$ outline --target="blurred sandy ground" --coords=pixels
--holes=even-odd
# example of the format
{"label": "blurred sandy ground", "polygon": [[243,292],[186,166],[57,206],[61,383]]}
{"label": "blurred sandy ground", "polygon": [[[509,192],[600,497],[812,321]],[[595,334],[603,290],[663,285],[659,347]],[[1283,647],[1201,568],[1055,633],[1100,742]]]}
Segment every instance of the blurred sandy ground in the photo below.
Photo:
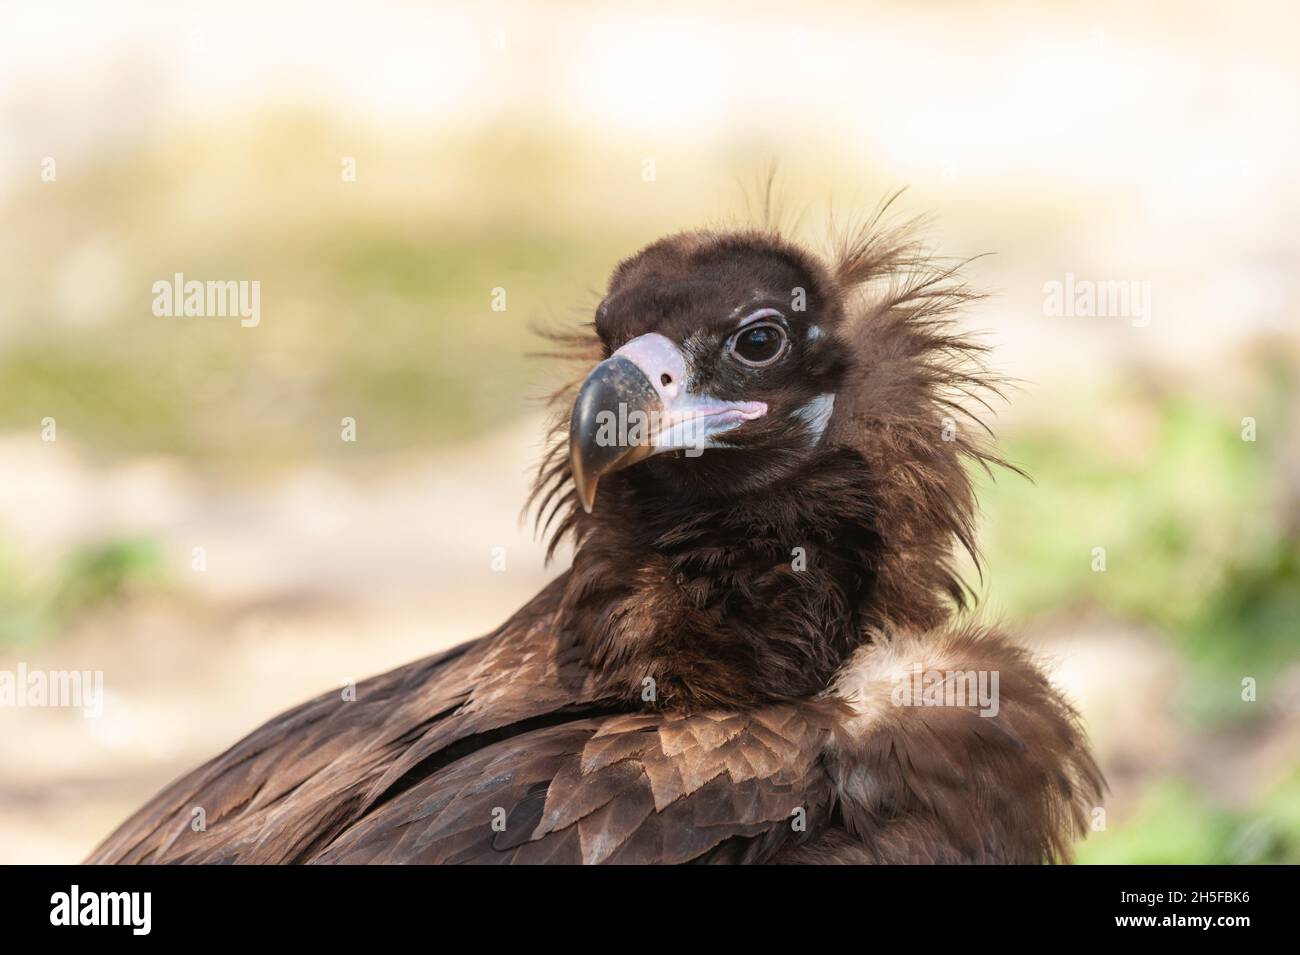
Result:
{"label": "blurred sandy ground", "polygon": [[[1181,702],[1206,662],[1179,642],[1185,620],[1159,607],[1217,587],[1239,540],[1295,541],[1297,356],[1300,77],[1290,4],[852,4],[439,4],[375,3],[325,14],[314,4],[127,4],[14,5],[0,39],[0,428],[1,667],[103,668],[110,698],[100,721],[62,710],[0,710],[0,861],[74,861],[149,793],[290,704],[494,628],[547,578],[539,547],[517,520],[542,433],[535,397],[553,377],[525,361],[529,320],[575,321],[618,259],[663,232],[742,217],[744,190],[776,159],[804,236],[821,236],[828,197],[842,218],[905,184],[904,213],[936,211],[939,251],[961,257],[994,250],[967,270],[993,297],[971,310],[970,326],[987,330],[998,368],[1024,381],[1000,420],[1041,483],[1003,482],[990,491],[989,615],[1008,615],[1055,664],[1094,732],[1112,785],[1111,821],[1140,820],[1129,857],[1214,858],[1268,813],[1300,815],[1294,799],[1262,803],[1297,766],[1300,671],[1285,653],[1219,665],[1218,691],[1257,671],[1268,697],[1248,718],[1192,719]],[[258,328],[152,317],[150,285],[178,270],[193,278],[260,279],[264,319]],[[1153,321],[1045,317],[1043,284],[1065,277],[1152,282]],[[50,580],[74,579],[85,547],[145,540],[158,565],[142,575],[113,571],[103,593],[50,612]],[[1139,527],[1145,563],[1089,577],[1088,550]],[[1260,445],[1234,440],[1242,416],[1261,417]],[[1243,833],[1196,842],[1226,814]],[[358,417],[360,441],[338,441],[340,415]],[[489,311],[490,289],[508,288],[507,313]],[[59,441],[39,440],[44,416],[59,419]],[[1274,590],[1293,588],[1295,570],[1283,559]],[[1180,507],[1167,521],[1143,521],[1173,498]],[[190,570],[192,547],[207,548],[208,570]],[[357,182],[340,179],[343,157],[357,159]],[[40,181],[44,158],[57,159],[57,182]],[[1187,399],[1203,407],[1181,431]],[[1176,818],[1174,834],[1144,819]]]}
{"label": "blurred sandy ground", "polygon": [[[541,548],[517,518],[529,481],[521,451],[535,441],[540,419],[471,446],[372,465],[362,473],[304,467],[245,492],[206,484],[201,476],[165,460],[138,460],[119,467],[92,467],[64,449],[35,455],[19,441],[0,443],[0,471],[11,476],[0,492],[0,516],[6,529],[35,560],[63,553],[77,541],[145,533],[160,542],[180,584],[175,592],[137,596],[80,618],[55,639],[0,654],[1,666],[104,670],[105,712],[93,719],[74,709],[18,709],[3,711],[5,733],[0,738],[0,841],[6,862],[75,861],[128,811],[164,782],[228,745],[286,706],[492,630],[547,580]],[[191,550],[199,540],[206,549],[206,571],[191,571]]]}

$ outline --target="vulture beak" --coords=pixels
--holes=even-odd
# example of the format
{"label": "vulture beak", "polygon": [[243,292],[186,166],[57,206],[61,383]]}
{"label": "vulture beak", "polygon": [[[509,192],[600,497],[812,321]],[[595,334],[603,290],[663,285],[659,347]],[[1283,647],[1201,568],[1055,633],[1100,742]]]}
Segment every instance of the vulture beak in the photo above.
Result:
{"label": "vulture beak", "polygon": [[576,490],[586,513],[592,512],[598,481],[605,474],[625,468],[658,453],[679,450],[696,457],[706,448],[717,446],[713,438],[767,412],[765,402],[725,401],[687,390],[687,361],[678,347],[665,336],[653,332],[631,340],[593,370],[581,385],[572,413],[570,427],[570,463]]}

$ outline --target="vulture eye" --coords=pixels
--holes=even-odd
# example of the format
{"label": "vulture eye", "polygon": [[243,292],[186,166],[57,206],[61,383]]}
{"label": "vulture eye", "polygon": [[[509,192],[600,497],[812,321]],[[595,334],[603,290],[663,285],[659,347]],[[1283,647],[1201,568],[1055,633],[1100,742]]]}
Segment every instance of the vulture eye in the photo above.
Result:
{"label": "vulture eye", "polygon": [[730,350],[742,363],[751,366],[764,366],[770,364],[784,353],[786,342],[786,335],[784,329],[773,323],[763,322],[750,325],[744,328],[732,339]]}

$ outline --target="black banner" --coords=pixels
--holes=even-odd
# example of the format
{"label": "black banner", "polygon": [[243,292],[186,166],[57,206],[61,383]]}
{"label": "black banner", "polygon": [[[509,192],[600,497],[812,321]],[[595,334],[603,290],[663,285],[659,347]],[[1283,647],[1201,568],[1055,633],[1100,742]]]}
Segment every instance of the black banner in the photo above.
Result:
{"label": "black banner", "polygon": [[666,931],[724,933],[731,939],[777,931],[887,933],[906,932],[921,940],[989,943],[988,931],[1050,930],[1069,942],[1100,936],[1183,943],[1195,936],[1230,945],[1260,930],[1276,932],[1288,923],[1281,911],[1293,873],[1278,867],[784,868],[745,871],[640,869],[519,869],[509,872],[469,868],[140,868],[16,867],[0,870],[5,938],[76,936],[76,942],[113,938],[131,945],[152,940],[362,942],[406,932],[427,933],[435,946],[444,932],[487,931],[492,942],[504,937],[535,939],[548,945],[661,938]]}

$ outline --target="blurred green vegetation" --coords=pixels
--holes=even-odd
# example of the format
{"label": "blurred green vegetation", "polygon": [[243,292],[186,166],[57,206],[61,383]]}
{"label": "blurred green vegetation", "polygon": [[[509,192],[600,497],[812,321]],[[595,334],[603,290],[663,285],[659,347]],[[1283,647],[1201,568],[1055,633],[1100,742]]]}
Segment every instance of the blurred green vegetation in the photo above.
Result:
{"label": "blurred green vegetation", "polygon": [[1230,811],[1214,806],[1185,781],[1164,779],[1149,787],[1136,813],[1115,828],[1092,834],[1078,846],[1078,861],[1087,864],[1265,864],[1294,863],[1300,859],[1300,772],[1296,773],[1245,811]]}
{"label": "blurred green vegetation", "polygon": [[[532,410],[563,372],[527,356],[547,344],[530,332],[533,326],[588,320],[605,277],[621,255],[648,239],[671,214],[657,211],[649,193],[639,215],[593,216],[589,229],[573,221],[593,199],[585,194],[548,196],[550,166],[568,155],[553,142],[411,143],[397,165],[359,141],[340,151],[331,129],[313,117],[278,116],[237,141],[181,136],[120,161],[91,166],[54,188],[17,194],[5,210],[7,219],[34,224],[24,236],[21,267],[0,263],[18,322],[0,324],[0,428],[30,429],[48,415],[81,447],[110,458],[166,452],[230,472],[259,472],[313,459],[429,447],[469,436]],[[181,272],[187,280],[260,281],[261,322],[243,329],[236,318],[155,317],[151,285]],[[338,155],[362,153],[357,182],[340,181]],[[357,418],[358,442],[346,447],[338,439],[343,416]],[[315,176],[301,175],[304,155],[318,159]],[[505,311],[491,308],[498,287],[506,291]]]}
{"label": "blurred green vegetation", "polygon": [[0,645],[30,643],[53,635],[79,615],[90,612],[144,589],[155,589],[166,584],[165,564],[158,543],[146,538],[121,538],[102,541],[76,548],[55,566],[44,573],[33,573],[12,549],[0,546]]}
{"label": "blurred green vegetation", "polygon": [[[1283,676],[1300,664],[1300,533],[1284,447],[1298,424],[1287,416],[1296,405],[1295,379],[1260,360],[1249,377],[1258,387],[1245,406],[1258,410],[1256,441],[1243,440],[1243,423],[1189,385],[1136,391],[1120,388],[1061,396],[1045,414],[1030,416],[1002,442],[1008,458],[1033,476],[1033,484],[1008,474],[980,482],[987,594],[991,604],[1019,625],[1099,618],[1159,635],[1186,665],[1187,676],[1173,705],[1187,731],[1225,735],[1285,718],[1278,708]],[[1300,772],[1246,806],[1226,809],[1185,777],[1164,777],[1148,782],[1135,813],[1079,845],[1079,860],[1086,863],[1300,862]],[[1242,681],[1253,677],[1260,702],[1243,706]],[[1095,547],[1105,548],[1105,571],[1094,570]]]}
{"label": "blurred green vegetation", "polygon": [[[0,406],[0,426],[28,427],[50,414],[83,446],[117,456],[164,452],[224,466],[286,465],[307,456],[340,454],[339,418],[356,417],[362,451],[381,452],[458,440],[528,410],[527,400],[545,394],[554,371],[529,362],[526,354],[544,344],[530,333],[530,321],[548,321],[542,302],[572,299],[575,290],[554,277],[578,270],[594,276],[608,266],[592,249],[550,234],[496,235],[334,235],[305,242],[297,252],[312,263],[310,276],[288,276],[248,262],[186,268],[185,277],[244,276],[262,281],[262,325],[241,329],[237,319],[159,318],[150,315],[150,284],[171,274],[170,265],[142,270],[128,308],[75,335],[35,334],[0,351],[0,379],[5,381],[6,399]],[[506,312],[490,310],[491,292],[496,286],[506,289]]]}
{"label": "blurred green vegetation", "polygon": [[[1182,702],[1188,717],[1218,723],[1249,719],[1253,709],[1241,706],[1241,678],[1254,677],[1263,696],[1273,675],[1300,656],[1300,535],[1286,508],[1280,457],[1292,426],[1283,416],[1291,394],[1290,381],[1273,381],[1255,406],[1264,409],[1255,442],[1242,439],[1242,423],[1187,390],[1158,395],[1075,395],[1060,404],[1075,411],[1064,420],[1031,421],[1003,442],[1008,458],[1028,470],[1035,484],[1004,475],[981,490],[989,592],[994,602],[1016,621],[1100,613],[1162,633],[1191,666],[1192,678]],[[1111,417],[1110,427],[1146,436],[1134,446],[1108,437],[1102,416]],[[1093,570],[1096,547],[1105,548],[1105,571]]]}

